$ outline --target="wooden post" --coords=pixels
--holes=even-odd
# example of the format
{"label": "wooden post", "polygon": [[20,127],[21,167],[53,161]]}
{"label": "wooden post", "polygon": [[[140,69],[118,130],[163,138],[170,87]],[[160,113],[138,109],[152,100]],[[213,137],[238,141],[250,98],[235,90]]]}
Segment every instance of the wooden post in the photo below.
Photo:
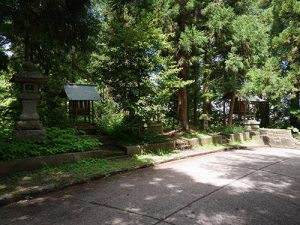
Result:
{"label": "wooden post", "polygon": [[226,124],[226,101],[224,98],[223,105],[223,122],[225,126]]}
{"label": "wooden post", "polygon": [[95,101],[91,101],[92,103],[92,123],[94,123],[94,103],[93,102]]}
{"label": "wooden post", "polygon": [[88,105],[87,103],[88,107],[88,118],[90,124],[91,122],[91,106],[90,101],[87,101]]}
{"label": "wooden post", "polygon": [[253,106],[254,120],[256,120],[256,103],[254,102]]}

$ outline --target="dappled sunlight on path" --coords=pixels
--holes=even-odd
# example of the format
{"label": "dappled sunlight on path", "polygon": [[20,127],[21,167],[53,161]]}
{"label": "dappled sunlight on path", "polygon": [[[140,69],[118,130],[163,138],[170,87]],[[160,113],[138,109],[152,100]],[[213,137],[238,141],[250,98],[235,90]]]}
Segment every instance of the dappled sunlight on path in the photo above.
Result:
{"label": "dappled sunlight on path", "polygon": [[230,152],[224,152],[167,163],[153,167],[122,174],[92,182],[88,184],[71,187],[62,191],[31,200],[21,202],[0,208],[0,224],[6,224],[130,224],[231,224],[297,224],[300,220],[299,214],[300,208],[300,178],[297,174],[300,168],[299,162],[300,156],[300,150],[261,148],[253,150],[238,150]]}

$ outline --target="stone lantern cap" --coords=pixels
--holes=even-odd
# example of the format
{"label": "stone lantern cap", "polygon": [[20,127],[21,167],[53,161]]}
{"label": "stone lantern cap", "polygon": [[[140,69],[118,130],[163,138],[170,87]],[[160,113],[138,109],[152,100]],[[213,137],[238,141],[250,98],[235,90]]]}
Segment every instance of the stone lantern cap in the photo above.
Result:
{"label": "stone lantern cap", "polygon": [[43,75],[39,71],[36,65],[29,61],[25,61],[22,66],[22,70],[14,75],[11,81],[17,83],[22,83],[26,82],[35,83],[44,83],[47,81],[47,77]]}

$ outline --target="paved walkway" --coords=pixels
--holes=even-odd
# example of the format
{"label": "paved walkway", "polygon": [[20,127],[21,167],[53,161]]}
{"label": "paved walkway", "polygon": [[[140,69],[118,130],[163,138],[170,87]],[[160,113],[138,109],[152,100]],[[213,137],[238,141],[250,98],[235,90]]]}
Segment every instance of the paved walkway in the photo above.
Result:
{"label": "paved walkway", "polygon": [[224,152],[167,163],[151,168],[144,169],[103,179],[86,184],[73,187],[34,199],[13,204],[0,208],[0,224],[32,224],[45,225],[68,224],[72,225],[79,224],[91,225],[96,224],[121,224],[125,225],[140,224],[157,224],[161,225],[176,224],[186,225],[193,224],[251,224],[255,225],[300,224],[300,150],[273,148],[256,148],[251,150],[240,150]]}

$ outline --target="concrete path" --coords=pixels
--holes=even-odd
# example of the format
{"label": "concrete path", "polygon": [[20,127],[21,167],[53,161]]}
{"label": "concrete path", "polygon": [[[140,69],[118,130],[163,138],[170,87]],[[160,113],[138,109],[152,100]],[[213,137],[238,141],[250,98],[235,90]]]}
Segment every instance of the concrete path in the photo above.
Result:
{"label": "concrete path", "polygon": [[79,224],[91,225],[96,224],[121,224],[125,225],[140,224],[154,224],[163,225],[174,224],[178,225],[201,224],[251,224],[255,225],[300,224],[300,150],[273,148],[256,148],[249,150],[240,150],[224,152],[167,163],[154,167],[119,175],[66,189],[62,191],[50,194],[31,200],[23,201],[0,208],[0,224],[24,224],[29,225],[33,224],[44,225],[68,224],[72,225]]}

